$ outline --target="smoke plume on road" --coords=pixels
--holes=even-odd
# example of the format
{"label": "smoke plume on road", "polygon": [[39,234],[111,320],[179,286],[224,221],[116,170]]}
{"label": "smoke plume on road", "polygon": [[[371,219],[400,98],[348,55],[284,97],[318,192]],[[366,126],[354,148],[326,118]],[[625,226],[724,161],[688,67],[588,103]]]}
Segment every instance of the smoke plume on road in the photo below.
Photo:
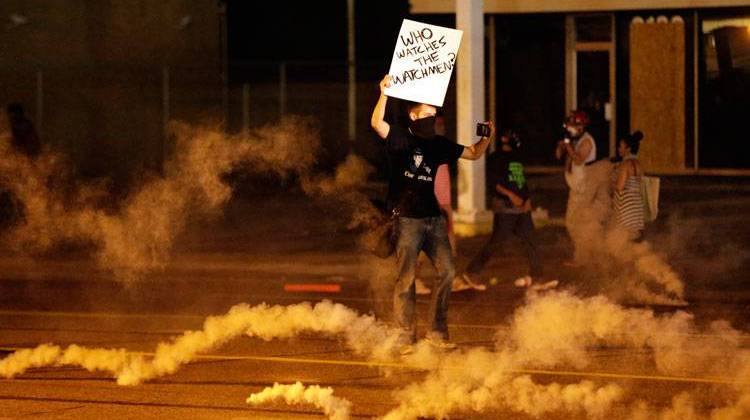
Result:
{"label": "smoke plume on road", "polygon": [[568,181],[571,185],[565,219],[566,227],[574,247],[574,259],[586,269],[590,271],[593,278],[599,278],[603,276],[607,278],[617,277],[618,281],[609,283],[615,289],[607,292],[620,295],[626,300],[647,304],[657,304],[681,306],[685,304],[684,295],[684,283],[678,274],[662,256],[657,253],[647,241],[635,242],[629,238],[627,233],[616,226],[612,219],[612,181],[614,166],[608,161],[600,161],[581,169],[583,176],[579,177],[576,182]]}
{"label": "smoke plume on road", "polygon": [[330,420],[348,420],[350,415],[351,407],[351,403],[344,399],[333,396],[333,389],[329,387],[323,388],[317,385],[305,386],[300,382],[296,382],[295,384],[289,385],[275,383],[273,387],[267,387],[258,393],[252,394],[247,398],[246,403],[253,405],[258,405],[272,403],[278,401],[283,401],[288,405],[294,405],[305,404],[312,405],[323,410]]}
{"label": "smoke plume on road", "polygon": [[[65,349],[49,344],[17,352],[0,361],[0,377],[12,378],[31,368],[46,366],[77,365],[86,369],[111,372],[119,385],[135,385],[154,378],[175,373],[185,364],[235,338],[245,335],[265,340],[288,339],[304,333],[339,336],[354,353],[376,364],[381,361],[388,372],[398,364],[403,368],[426,371],[424,378],[395,392],[397,406],[382,418],[390,420],[424,417],[446,418],[453,415],[501,411],[538,417],[556,413],[579,417],[602,418],[628,402],[627,389],[618,384],[583,379],[577,382],[535,382],[534,370],[542,369],[580,369],[582,378],[600,359],[600,351],[609,348],[637,350],[651,358],[656,374],[671,377],[705,378],[723,389],[725,405],[707,411],[700,395],[678,394],[669,408],[652,408],[645,402],[635,401],[629,411],[632,418],[676,418],[674,413],[694,413],[692,418],[723,420],[746,418],[750,410],[750,353],[743,346],[744,335],[721,320],[700,327],[686,311],[656,315],[652,310],[622,307],[601,296],[581,298],[569,292],[548,292],[542,295],[530,295],[526,303],[517,309],[506,328],[499,328],[494,348],[461,348],[452,352],[444,352],[423,341],[414,346],[412,355],[399,356],[399,331],[382,323],[370,315],[362,315],[342,305],[324,301],[317,304],[304,303],[286,306],[237,305],[224,315],[208,317],[201,330],[187,332],[172,340],[159,343],[151,356],[128,352],[124,349],[87,349],[73,344]],[[259,404],[280,398],[293,402],[319,403],[321,408],[336,401],[328,390],[307,391],[300,385],[279,385],[252,402]]]}
{"label": "smoke plume on road", "polygon": [[129,353],[125,350],[93,349],[72,345],[63,351],[59,346],[44,344],[34,349],[20,350],[0,361],[0,377],[13,378],[29,369],[45,366],[75,365],[91,370],[111,371],[120,385],[136,385],[151,379],[174,373],[202,353],[215,349],[238,337],[246,335],[266,340],[291,338],[306,332],[330,335],[341,335],[351,349],[370,360],[392,360],[394,352],[398,347],[398,332],[368,315],[361,315],[342,305],[324,301],[314,305],[303,303],[286,306],[271,306],[263,304],[258,306],[236,305],[224,315],[207,317],[201,330],[188,331],[173,340],[159,343],[153,355],[148,357],[139,354]]}

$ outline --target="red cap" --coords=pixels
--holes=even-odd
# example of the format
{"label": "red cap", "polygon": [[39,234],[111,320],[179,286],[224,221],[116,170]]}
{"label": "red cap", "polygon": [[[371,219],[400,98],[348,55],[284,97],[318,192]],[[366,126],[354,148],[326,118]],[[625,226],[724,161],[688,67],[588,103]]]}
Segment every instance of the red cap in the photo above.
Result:
{"label": "red cap", "polygon": [[589,116],[585,111],[579,110],[573,110],[570,115],[566,119],[566,123],[569,124],[584,126],[588,126],[590,122]]}

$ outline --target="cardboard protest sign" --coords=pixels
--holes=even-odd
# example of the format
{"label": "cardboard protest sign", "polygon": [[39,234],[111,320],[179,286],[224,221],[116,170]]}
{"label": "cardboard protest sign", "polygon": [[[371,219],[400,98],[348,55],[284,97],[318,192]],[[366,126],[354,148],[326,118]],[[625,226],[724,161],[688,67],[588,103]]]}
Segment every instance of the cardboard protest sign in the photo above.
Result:
{"label": "cardboard protest sign", "polygon": [[392,85],[384,91],[387,96],[394,97],[437,106],[442,106],[454,66],[462,35],[462,31],[404,19],[400,30],[390,68],[389,73],[392,77]]}

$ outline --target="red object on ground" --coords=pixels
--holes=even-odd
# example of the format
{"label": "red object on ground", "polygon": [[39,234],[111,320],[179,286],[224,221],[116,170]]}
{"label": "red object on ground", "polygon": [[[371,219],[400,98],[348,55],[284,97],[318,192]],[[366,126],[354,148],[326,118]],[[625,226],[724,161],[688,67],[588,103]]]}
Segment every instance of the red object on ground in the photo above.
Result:
{"label": "red object on ground", "polygon": [[284,284],[284,292],[312,292],[333,293],[337,293],[341,292],[341,285],[339,284],[323,283],[325,284]]}

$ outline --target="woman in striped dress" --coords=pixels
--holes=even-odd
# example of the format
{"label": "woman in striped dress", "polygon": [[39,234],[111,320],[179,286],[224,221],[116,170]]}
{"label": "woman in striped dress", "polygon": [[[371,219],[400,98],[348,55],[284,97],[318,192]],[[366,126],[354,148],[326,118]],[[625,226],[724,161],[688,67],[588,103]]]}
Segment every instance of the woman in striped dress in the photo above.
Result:
{"label": "woman in striped dress", "polygon": [[618,147],[618,152],[622,160],[617,169],[617,176],[614,188],[614,198],[613,203],[615,224],[620,228],[627,231],[631,239],[641,239],[645,225],[644,220],[644,205],[641,194],[642,169],[637,155],[643,135],[639,130],[620,140]]}

